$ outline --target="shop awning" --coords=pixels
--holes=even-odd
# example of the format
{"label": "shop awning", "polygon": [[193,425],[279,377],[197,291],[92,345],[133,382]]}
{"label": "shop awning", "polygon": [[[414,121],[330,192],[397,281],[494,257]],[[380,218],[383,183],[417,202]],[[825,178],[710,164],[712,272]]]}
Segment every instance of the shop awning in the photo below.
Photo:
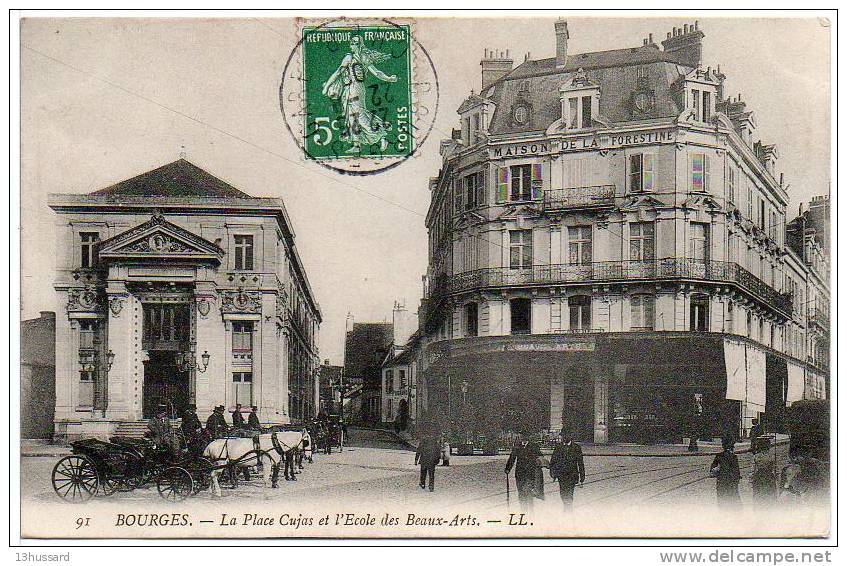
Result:
{"label": "shop awning", "polygon": [[724,352],[727,380],[727,388],[726,399],[744,401],[751,404],[759,405],[764,409],[766,402],[766,392],[765,375],[766,359],[764,351],[747,344],[728,340],[724,344]]}
{"label": "shop awning", "polygon": [[795,401],[802,400],[803,398],[805,386],[805,381],[804,368],[796,364],[788,363],[788,385],[786,401],[787,405]]}

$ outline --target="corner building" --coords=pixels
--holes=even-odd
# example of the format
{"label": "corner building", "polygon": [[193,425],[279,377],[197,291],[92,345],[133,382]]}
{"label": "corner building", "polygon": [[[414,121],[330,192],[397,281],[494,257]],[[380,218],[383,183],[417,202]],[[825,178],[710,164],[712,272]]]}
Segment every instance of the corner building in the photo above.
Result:
{"label": "corner building", "polygon": [[56,317],[56,380],[55,433],[58,438],[141,433],[158,403],[166,403],[179,417],[188,404],[197,404],[199,418],[205,419],[218,404],[232,411],[238,402],[246,408],[256,404],[262,423],[282,423],[307,419],[317,413],[318,355],[316,344],[321,314],[294,243],[294,233],[282,200],[252,197],[183,159],[89,194],[50,194],[48,204],[55,211],[59,239],[54,287],[62,310]]}
{"label": "corner building", "polygon": [[741,98],[726,95],[721,69],[701,66],[702,33],[697,22],[670,31],[659,47],[650,35],[639,47],[580,54],[568,53],[568,23],[555,22],[556,57],[514,64],[506,52],[486,51],[482,64],[482,88],[459,106],[460,127],[441,143],[442,168],[430,182],[431,203],[426,220],[429,233],[429,263],[420,315],[423,335],[418,411],[455,430],[463,427],[490,434],[503,429],[538,431],[571,427],[577,440],[599,442],[680,441],[684,435],[714,436],[731,429],[742,436],[756,416],[765,418],[771,429],[781,427],[785,406],[796,400],[824,396],[829,378],[825,368],[807,358],[806,320],[801,289],[808,284],[808,265],[794,256],[792,269],[786,270],[786,213],[789,197],[777,168],[778,150],[756,138],[756,118]]}

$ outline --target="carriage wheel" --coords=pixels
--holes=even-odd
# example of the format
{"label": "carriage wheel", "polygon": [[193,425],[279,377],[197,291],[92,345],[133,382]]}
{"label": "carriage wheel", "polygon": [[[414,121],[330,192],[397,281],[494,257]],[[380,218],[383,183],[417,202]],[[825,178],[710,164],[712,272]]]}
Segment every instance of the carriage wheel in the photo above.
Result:
{"label": "carriage wheel", "polygon": [[110,477],[105,475],[99,478],[99,484],[97,496],[107,497],[112,495],[116,492],[119,491],[123,478]]}
{"label": "carriage wheel", "polygon": [[52,474],[52,485],[58,496],[67,501],[76,503],[88,501],[97,493],[99,482],[98,474],[93,462],[84,456],[71,455],[63,458],[55,465]]}
{"label": "carriage wheel", "polygon": [[193,480],[191,474],[183,468],[177,467],[169,467],[162,473],[157,482],[157,488],[160,496],[166,500],[174,502],[183,500],[193,494]]}

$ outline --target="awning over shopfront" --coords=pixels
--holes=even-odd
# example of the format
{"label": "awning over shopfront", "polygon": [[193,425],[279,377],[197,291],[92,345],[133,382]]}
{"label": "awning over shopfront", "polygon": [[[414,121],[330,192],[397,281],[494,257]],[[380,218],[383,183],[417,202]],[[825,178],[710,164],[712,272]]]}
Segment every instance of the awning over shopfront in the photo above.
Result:
{"label": "awning over shopfront", "polygon": [[802,400],[804,396],[805,382],[805,371],[802,366],[789,362],[788,365],[788,385],[786,403],[788,405],[795,401]]}
{"label": "awning over shopfront", "polygon": [[766,360],[765,352],[751,345],[727,339],[724,344],[724,356],[726,369],[727,383],[726,399],[732,400],[745,401],[750,404],[759,405],[764,409],[766,402],[766,380],[765,376]]}

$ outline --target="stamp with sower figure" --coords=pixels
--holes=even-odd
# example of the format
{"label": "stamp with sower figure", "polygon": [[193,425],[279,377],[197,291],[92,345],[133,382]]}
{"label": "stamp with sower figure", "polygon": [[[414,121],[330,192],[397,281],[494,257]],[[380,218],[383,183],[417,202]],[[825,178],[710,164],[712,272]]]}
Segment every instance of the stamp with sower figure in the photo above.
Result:
{"label": "stamp with sower figure", "polygon": [[[355,174],[375,173],[393,167],[414,154],[432,128],[438,97],[437,79],[433,65],[426,51],[412,38],[412,25],[379,20],[361,20],[357,19],[302,26],[299,44],[289,59],[280,89],[281,108],[287,124],[305,157],[339,172]],[[296,72],[296,63],[299,58],[301,72]]]}

